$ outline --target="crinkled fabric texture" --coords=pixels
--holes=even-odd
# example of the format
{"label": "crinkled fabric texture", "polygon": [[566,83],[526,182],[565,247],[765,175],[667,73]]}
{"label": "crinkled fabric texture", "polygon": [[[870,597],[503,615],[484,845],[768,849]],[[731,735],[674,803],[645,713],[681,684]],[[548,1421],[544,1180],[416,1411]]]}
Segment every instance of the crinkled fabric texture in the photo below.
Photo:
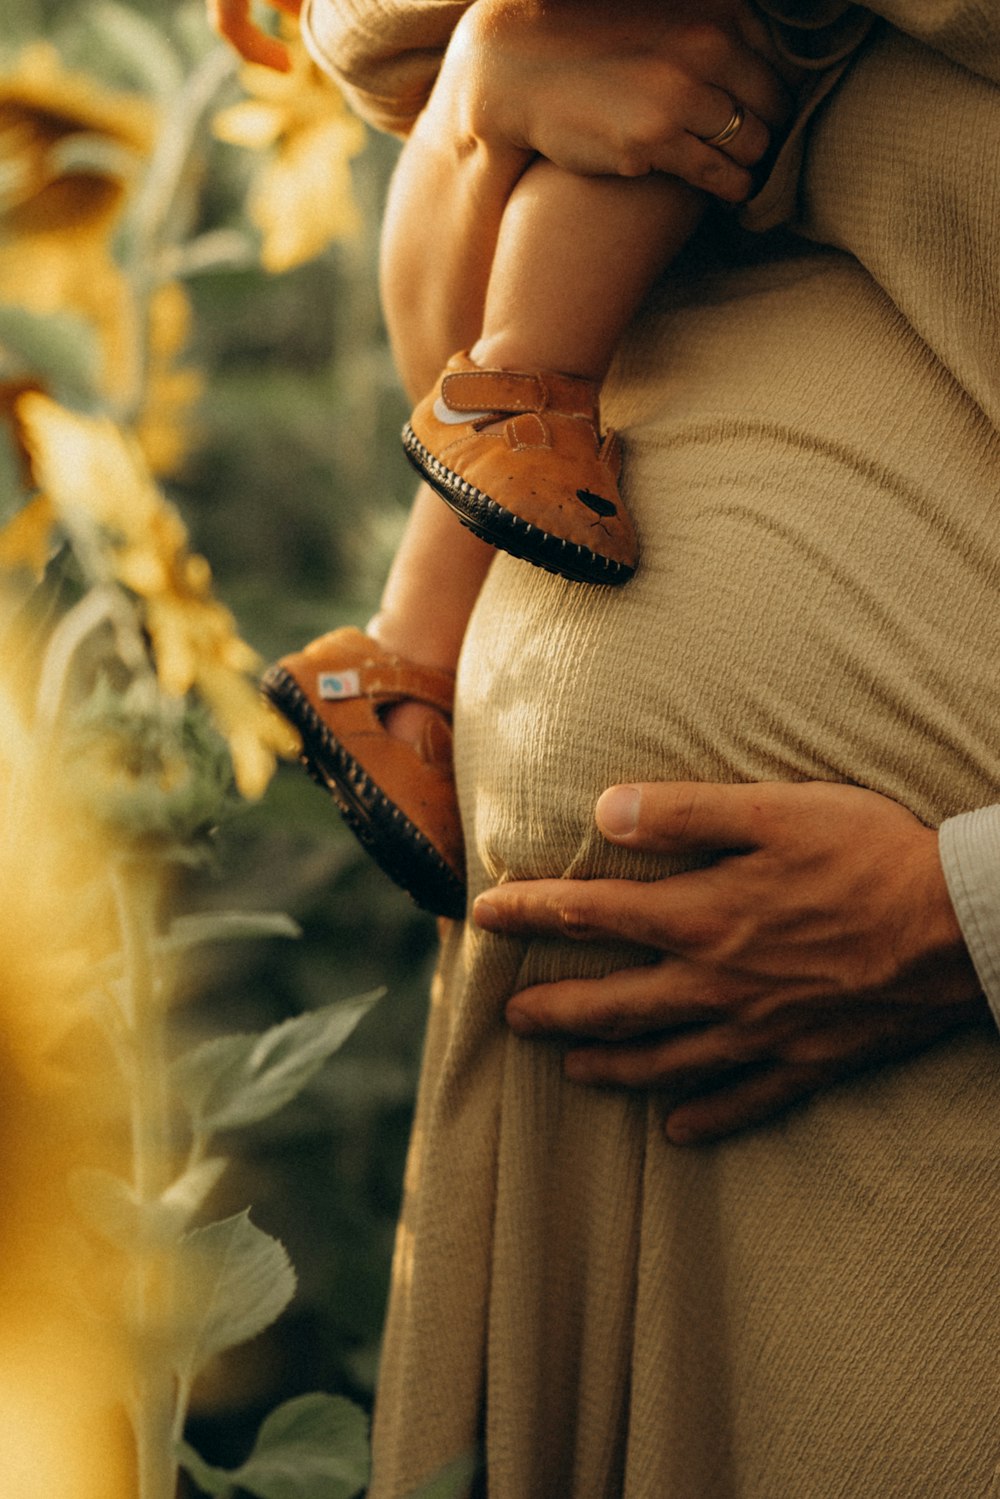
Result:
{"label": "crinkled fabric texture", "polygon": [[[814,776],[859,782],[898,799],[930,823],[995,800],[1000,781],[998,395],[998,9],[963,0],[898,0],[914,38],[881,25],[813,117],[796,209],[800,231],[818,241],[796,258],[661,285],[626,338],[607,390],[607,418],[626,433],[626,495],[641,536],[641,571],[623,591],[583,589],[500,555],[474,614],[459,675],[457,753],[472,893],[497,880],[550,875],[655,875],[668,867],[607,848],[593,831],[593,801],[608,782],[630,778],[795,779]],[[402,1499],[449,1460],[483,1442],[489,1499],[991,1499],[1000,1495],[1000,1382],[997,1371],[1000,1047],[989,1026],[821,1096],[786,1118],[727,1142],[686,1152],[665,1146],[659,1100],[568,1086],[552,1049],[513,1038],[501,1021],[505,1000],[526,982],[616,967],[623,953],[557,941],[513,942],[455,925],[447,935],[435,986],[394,1274],[375,1426],[374,1499]]]}

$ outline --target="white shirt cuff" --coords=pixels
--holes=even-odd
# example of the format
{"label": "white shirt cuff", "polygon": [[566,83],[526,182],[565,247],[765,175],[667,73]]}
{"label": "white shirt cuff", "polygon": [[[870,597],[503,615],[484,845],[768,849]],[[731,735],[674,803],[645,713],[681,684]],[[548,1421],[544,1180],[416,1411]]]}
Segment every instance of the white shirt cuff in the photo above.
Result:
{"label": "white shirt cuff", "polygon": [[1000,805],[993,805],[950,818],[941,825],[939,832],[939,852],[949,893],[977,974],[996,1022],[1000,1027]]}

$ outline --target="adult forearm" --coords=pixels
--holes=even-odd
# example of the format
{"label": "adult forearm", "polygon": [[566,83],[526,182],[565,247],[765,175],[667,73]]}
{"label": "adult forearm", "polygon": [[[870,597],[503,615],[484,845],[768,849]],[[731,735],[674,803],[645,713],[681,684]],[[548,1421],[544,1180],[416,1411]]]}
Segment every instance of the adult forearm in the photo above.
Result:
{"label": "adult forearm", "polygon": [[470,346],[480,334],[486,289],[501,218],[511,191],[532,155],[499,135],[488,136],[474,127],[468,116],[468,74],[478,63],[462,32],[456,34],[428,105],[406,141],[391,185],[383,226],[381,269],[383,303],[397,367],[408,392],[415,400],[427,391],[451,353]]}

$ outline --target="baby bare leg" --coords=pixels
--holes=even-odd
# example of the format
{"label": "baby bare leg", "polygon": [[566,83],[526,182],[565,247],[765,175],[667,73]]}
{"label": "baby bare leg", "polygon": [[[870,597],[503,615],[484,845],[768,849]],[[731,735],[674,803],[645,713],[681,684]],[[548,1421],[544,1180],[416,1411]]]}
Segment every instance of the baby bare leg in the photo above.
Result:
{"label": "baby bare leg", "polygon": [[471,349],[471,357],[482,366],[510,369],[548,369],[599,380],[604,377],[619,339],[656,275],[680,250],[701,218],[703,196],[676,179],[657,173],[640,178],[574,176],[539,158],[519,178],[503,214],[486,295],[481,336]]}
{"label": "baby bare leg", "polygon": [[386,648],[420,664],[446,670],[455,670],[468,619],[496,551],[463,527],[457,517],[427,485],[421,485],[385,585],[377,613],[366,630]]}

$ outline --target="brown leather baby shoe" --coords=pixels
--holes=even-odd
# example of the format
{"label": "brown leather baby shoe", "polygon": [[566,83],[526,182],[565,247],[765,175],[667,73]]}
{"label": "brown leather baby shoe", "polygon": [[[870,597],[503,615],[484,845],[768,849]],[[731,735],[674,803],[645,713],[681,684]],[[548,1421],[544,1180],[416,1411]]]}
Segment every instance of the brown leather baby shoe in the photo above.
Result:
{"label": "brown leather baby shoe", "polygon": [[600,436],[597,382],[549,371],[521,372],[481,369],[463,353],[453,356],[434,390],[419,404],[403,431],[403,445],[412,463],[476,535],[495,546],[575,581],[619,585],[632,576],[638,559],[634,529],[619,494],[620,446],[614,432]]}
{"label": "brown leather baby shoe", "polygon": [[[438,915],[461,918],[465,911],[464,847],[452,770],[450,718],[454,691],[454,675],[413,664],[384,650],[377,642],[355,629],[343,628],[324,635],[299,652],[283,658],[265,673],[262,691],[301,734],[303,763],[317,782],[328,791],[349,825],[383,870],[422,907]],[[416,747],[389,734],[380,715],[389,705],[412,699],[440,710],[430,716],[422,743]]]}

